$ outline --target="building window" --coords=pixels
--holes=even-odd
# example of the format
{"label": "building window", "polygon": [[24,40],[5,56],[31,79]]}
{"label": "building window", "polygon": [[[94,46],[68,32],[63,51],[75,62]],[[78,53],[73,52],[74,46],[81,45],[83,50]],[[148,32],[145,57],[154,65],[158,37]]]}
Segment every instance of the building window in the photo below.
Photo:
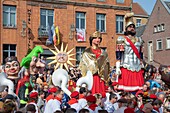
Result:
{"label": "building window", "polygon": [[157,26],[154,26],[154,33],[158,32],[157,31]]}
{"label": "building window", "polygon": [[159,24],[157,27],[158,32],[161,31],[161,26]]}
{"label": "building window", "polygon": [[54,11],[53,10],[45,9],[41,9],[40,12],[40,27],[45,30],[49,30],[47,29],[52,26],[54,22]]}
{"label": "building window", "polygon": [[76,28],[79,29],[85,29],[85,24],[86,22],[85,17],[85,13],[81,12],[76,12]]}
{"label": "building window", "polygon": [[136,27],[137,27],[141,26],[141,19],[136,19]]}
{"label": "building window", "polygon": [[124,16],[117,15],[116,18],[116,33],[123,33],[124,23]]}
{"label": "building window", "polygon": [[156,45],[157,50],[162,50],[163,49],[162,46],[163,48],[162,44],[162,40],[160,39],[158,40],[157,41],[157,47]]}
{"label": "building window", "polygon": [[5,58],[12,56],[16,56],[16,45],[14,44],[3,44],[3,63],[5,63]]}
{"label": "building window", "polygon": [[165,29],[165,25],[163,24],[161,24],[161,28],[163,32]]}
{"label": "building window", "polygon": [[76,47],[76,65],[78,66],[79,65],[82,54],[84,51],[86,47]]}
{"label": "building window", "polygon": [[124,0],[116,0],[116,3],[124,3]]}
{"label": "building window", "polygon": [[10,6],[4,5],[3,8],[3,26],[8,27],[16,27],[16,6]]}
{"label": "building window", "polygon": [[170,49],[170,38],[167,38],[166,41],[166,49]]}
{"label": "building window", "polygon": [[96,17],[96,30],[102,32],[106,32],[106,19],[105,14],[97,14]]}

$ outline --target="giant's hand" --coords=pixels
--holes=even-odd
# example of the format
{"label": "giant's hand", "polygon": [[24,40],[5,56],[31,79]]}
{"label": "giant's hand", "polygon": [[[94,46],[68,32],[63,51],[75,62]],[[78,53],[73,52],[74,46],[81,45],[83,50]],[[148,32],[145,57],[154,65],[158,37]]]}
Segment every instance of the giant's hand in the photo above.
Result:
{"label": "giant's hand", "polygon": [[121,75],[120,65],[120,61],[117,61],[116,64],[116,75],[119,75],[117,76]]}

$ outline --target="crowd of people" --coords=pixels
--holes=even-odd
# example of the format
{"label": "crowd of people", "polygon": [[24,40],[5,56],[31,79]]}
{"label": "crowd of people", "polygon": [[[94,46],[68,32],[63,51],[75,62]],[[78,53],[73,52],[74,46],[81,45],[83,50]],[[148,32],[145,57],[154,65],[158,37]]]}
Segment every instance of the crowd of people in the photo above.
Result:
{"label": "crowd of people", "polygon": [[[33,83],[35,85],[25,99],[26,103],[24,104],[20,103],[18,98],[14,95],[8,94],[7,89],[1,92],[0,106],[1,112],[6,113],[28,113],[26,112],[35,113],[90,113],[94,113],[92,112],[99,113],[166,113],[170,112],[170,89],[161,81],[157,82],[154,76],[160,73],[154,73],[143,85],[142,89],[135,92],[129,92],[121,90],[118,90],[119,84],[115,78],[116,76],[115,69],[113,69],[108,82],[108,86],[106,91],[102,93],[98,93],[92,94],[92,92],[87,89],[86,85],[80,87],[79,91],[75,91],[76,86],[74,85],[78,79],[81,75],[80,71],[76,68],[70,68],[69,75],[71,78],[69,82],[72,92],[70,97],[63,92],[61,88],[53,85],[51,81],[52,74],[54,70],[52,68],[50,69],[44,70],[43,74],[37,74]],[[150,73],[145,73],[148,74]]]}

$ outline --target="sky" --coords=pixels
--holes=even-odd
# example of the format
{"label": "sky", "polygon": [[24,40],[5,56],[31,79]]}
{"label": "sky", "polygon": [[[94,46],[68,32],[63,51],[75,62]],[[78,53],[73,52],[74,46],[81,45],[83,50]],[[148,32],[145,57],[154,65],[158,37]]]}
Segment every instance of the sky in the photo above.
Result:
{"label": "sky", "polygon": [[150,15],[153,9],[156,2],[156,0],[133,0],[133,2],[136,2],[141,5],[144,10],[149,14],[147,15]]}

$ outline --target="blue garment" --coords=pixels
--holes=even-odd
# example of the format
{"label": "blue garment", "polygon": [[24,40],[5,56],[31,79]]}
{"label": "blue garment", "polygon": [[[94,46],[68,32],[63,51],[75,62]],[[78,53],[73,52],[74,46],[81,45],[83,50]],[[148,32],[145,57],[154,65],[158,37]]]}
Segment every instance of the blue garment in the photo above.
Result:
{"label": "blue garment", "polygon": [[151,80],[147,80],[150,82],[150,89],[152,89],[154,87],[160,88],[161,87],[159,83],[155,81]]}

